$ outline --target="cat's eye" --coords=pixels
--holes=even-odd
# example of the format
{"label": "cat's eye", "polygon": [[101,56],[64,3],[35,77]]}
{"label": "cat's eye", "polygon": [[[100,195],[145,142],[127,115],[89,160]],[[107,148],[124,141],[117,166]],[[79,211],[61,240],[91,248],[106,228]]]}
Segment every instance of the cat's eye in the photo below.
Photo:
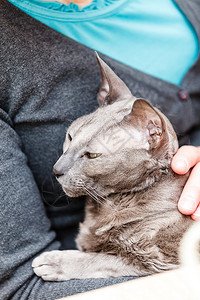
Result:
{"label": "cat's eye", "polygon": [[86,152],[85,155],[86,156],[90,159],[94,159],[102,155],[102,153],[94,153]]}
{"label": "cat's eye", "polygon": [[72,138],[70,134],[68,132],[68,137],[69,141],[72,141]]}

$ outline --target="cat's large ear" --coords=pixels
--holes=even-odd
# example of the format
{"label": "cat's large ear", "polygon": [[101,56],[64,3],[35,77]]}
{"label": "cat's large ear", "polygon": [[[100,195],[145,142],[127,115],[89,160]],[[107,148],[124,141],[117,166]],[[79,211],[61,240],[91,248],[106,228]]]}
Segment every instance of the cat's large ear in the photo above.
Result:
{"label": "cat's large ear", "polygon": [[129,126],[133,126],[139,130],[143,136],[145,141],[149,142],[149,149],[154,156],[158,158],[168,155],[171,157],[178,149],[178,143],[176,135],[172,126],[168,119],[157,109],[153,107],[150,103],[143,99],[136,99],[133,104],[132,109],[130,113],[124,117],[123,122],[124,123]]}
{"label": "cat's large ear", "polygon": [[126,85],[98,55],[95,51],[96,56],[100,69],[102,77],[102,81],[97,98],[100,106],[111,104],[115,102],[123,99],[124,100],[128,99],[132,97],[132,95],[130,91]]}

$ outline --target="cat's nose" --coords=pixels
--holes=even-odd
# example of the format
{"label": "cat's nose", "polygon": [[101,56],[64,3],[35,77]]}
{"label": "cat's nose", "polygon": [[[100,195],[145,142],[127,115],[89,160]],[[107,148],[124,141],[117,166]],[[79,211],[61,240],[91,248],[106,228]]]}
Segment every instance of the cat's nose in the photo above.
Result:
{"label": "cat's nose", "polygon": [[54,175],[55,173],[56,178],[58,178],[64,175],[65,174],[61,171],[63,170],[58,170],[54,165],[53,169]]}

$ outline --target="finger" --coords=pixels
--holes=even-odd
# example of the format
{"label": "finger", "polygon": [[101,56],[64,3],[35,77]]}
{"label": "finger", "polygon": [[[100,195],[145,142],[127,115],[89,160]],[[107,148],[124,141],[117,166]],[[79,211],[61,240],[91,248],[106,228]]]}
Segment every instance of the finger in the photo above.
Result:
{"label": "finger", "polygon": [[175,155],[172,160],[171,166],[174,172],[178,173],[179,174],[186,174],[189,170],[189,169],[195,165],[199,162],[200,162],[200,147],[188,146],[182,146],[182,147],[178,149],[177,153]]}
{"label": "finger", "polygon": [[193,169],[187,181],[180,198],[178,204],[178,208],[180,212],[184,214],[189,215],[193,214],[197,208],[199,203],[200,203],[200,163],[197,163],[195,167]]}
{"label": "finger", "polygon": [[193,220],[198,221],[200,221],[200,205],[199,205],[196,210],[191,216]]}

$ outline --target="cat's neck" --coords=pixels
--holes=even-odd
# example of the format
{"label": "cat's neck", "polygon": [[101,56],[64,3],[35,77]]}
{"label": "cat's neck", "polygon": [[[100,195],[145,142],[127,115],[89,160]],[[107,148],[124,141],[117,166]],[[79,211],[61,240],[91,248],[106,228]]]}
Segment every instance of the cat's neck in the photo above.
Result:
{"label": "cat's neck", "polygon": [[166,159],[161,162],[156,164],[155,165],[155,166],[148,170],[147,169],[145,173],[142,177],[140,182],[138,178],[138,184],[134,186],[129,190],[131,191],[125,191],[121,193],[122,195],[128,193],[126,192],[131,193],[134,195],[135,195],[135,193],[141,192],[143,193],[147,191],[152,188],[156,188],[158,182],[165,180],[169,180],[171,178],[175,176],[175,174],[172,170],[169,164],[168,159]]}
{"label": "cat's neck", "polygon": [[[179,216],[179,214],[177,207],[177,203],[185,183],[187,179],[187,175],[182,176],[175,174],[171,169],[167,172],[163,172],[162,175],[153,182],[149,184],[148,189],[145,184],[142,189],[121,193],[111,194],[103,200],[98,203],[93,199],[90,198],[87,203],[86,210],[91,214],[93,219],[96,220],[99,228],[98,230],[101,235],[102,230],[107,230],[113,226],[120,226],[128,223],[146,221],[154,217],[160,217],[162,218],[168,214],[170,215]],[[102,224],[101,226],[98,222]]]}

